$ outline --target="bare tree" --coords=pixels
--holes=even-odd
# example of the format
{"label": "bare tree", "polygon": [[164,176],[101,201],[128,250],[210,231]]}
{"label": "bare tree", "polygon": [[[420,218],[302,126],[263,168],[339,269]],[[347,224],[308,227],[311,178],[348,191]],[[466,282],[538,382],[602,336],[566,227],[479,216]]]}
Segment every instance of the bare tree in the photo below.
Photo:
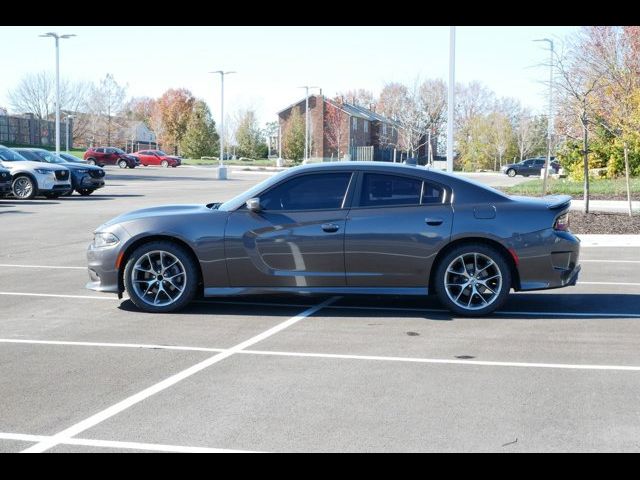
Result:
{"label": "bare tree", "polygon": [[339,161],[341,155],[341,149],[346,136],[346,131],[348,127],[348,121],[347,117],[340,109],[337,105],[331,102],[326,102],[326,111],[324,121],[324,125],[325,137],[330,148],[335,151],[336,156]]}
{"label": "bare tree", "polygon": [[591,121],[590,114],[592,107],[590,102],[595,94],[602,88],[602,74],[598,72],[593,72],[588,65],[575,53],[579,51],[575,44],[569,43],[570,50],[568,54],[561,50],[554,50],[553,67],[558,79],[555,84],[559,89],[559,97],[562,109],[570,115],[577,117],[582,128],[583,142],[584,198],[584,212],[589,213],[589,160],[588,141],[589,125]]}
{"label": "bare tree", "polygon": [[430,146],[431,150],[437,152],[437,139],[446,122],[447,108],[447,85],[442,79],[426,79],[420,87],[420,103],[425,115],[425,125],[426,129],[431,135],[431,142]]}
{"label": "bare tree", "polygon": [[95,137],[102,137],[101,133],[104,132],[104,138],[107,145],[111,145],[115,141],[121,141],[120,134],[123,126],[122,119],[118,117],[122,112],[126,95],[126,88],[118,84],[112,74],[107,74],[99,83],[93,87],[90,96],[90,104],[91,114],[95,116],[96,120],[93,126],[96,130],[92,132]]}
{"label": "bare tree", "polygon": [[349,103],[369,109],[374,105],[375,99],[374,95],[371,91],[361,88],[356,89],[351,89],[344,92],[340,92],[335,96],[343,98],[344,102]]}

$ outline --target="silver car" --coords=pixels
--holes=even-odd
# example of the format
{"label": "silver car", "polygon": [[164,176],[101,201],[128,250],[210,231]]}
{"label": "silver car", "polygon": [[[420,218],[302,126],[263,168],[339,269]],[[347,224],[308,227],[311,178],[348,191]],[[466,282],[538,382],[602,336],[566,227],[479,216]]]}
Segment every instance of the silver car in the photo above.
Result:
{"label": "silver car", "polygon": [[378,162],[337,162],[297,167],[281,172],[229,201],[204,205],[172,205],[138,210],[116,218],[99,227],[88,250],[90,289],[121,294],[126,290],[134,305],[147,312],[169,312],[185,306],[198,294],[209,297],[265,293],[291,293],[419,295],[436,294],[445,306],[457,314],[476,316],[492,312],[503,304],[510,290],[533,290],[557,288],[575,284],[579,273],[579,240],[568,231],[569,196],[541,198],[511,197],[493,189],[456,176],[423,168]]}

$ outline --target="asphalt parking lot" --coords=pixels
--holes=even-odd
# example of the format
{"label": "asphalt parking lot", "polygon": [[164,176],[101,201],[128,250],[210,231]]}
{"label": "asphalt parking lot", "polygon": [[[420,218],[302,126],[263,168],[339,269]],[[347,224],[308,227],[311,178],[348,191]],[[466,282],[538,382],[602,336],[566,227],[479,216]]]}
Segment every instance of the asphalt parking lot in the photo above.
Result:
{"label": "asphalt parking lot", "polygon": [[178,314],[154,315],[137,312],[131,301],[84,290],[87,281],[85,253],[95,227],[124,211],[167,203],[205,203],[227,199],[265,178],[266,173],[233,171],[226,182],[216,182],[214,170],[194,168],[163,169],[150,167],[133,170],[106,169],[108,186],[89,197],[30,201],[0,200],[0,452],[231,451],[638,451],[640,447],[640,417],[637,399],[640,394],[640,248],[598,247],[582,249],[583,270],[577,286],[555,291],[513,294],[501,312],[487,318],[471,319],[454,317],[431,298],[311,297],[257,297],[199,301]]}

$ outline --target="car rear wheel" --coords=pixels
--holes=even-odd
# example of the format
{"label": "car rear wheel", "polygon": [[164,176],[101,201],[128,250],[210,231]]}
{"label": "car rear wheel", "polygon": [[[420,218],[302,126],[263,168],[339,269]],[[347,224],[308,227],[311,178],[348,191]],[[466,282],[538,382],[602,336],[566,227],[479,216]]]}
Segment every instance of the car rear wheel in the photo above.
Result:
{"label": "car rear wheel", "polygon": [[121,160],[118,162],[118,166],[122,169],[126,169],[129,166],[127,161],[125,160]]}
{"label": "car rear wheel", "polygon": [[143,311],[155,313],[166,313],[182,308],[192,301],[198,290],[199,275],[196,263],[184,247],[168,241],[154,241],[140,247],[135,250],[128,261],[124,273],[125,287],[133,303]]}
{"label": "car rear wheel", "polygon": [[161,162],[161,166],[164,168],[168,168],[169,166],[169,164],[167,160],[164,160]]}
{"label": "car rear wheel", "polygon": [[95,159],[91,158],[90,157],[87,161],[88,165],[90,165],[95,166],[96,164],[96,163]]}
{"label": "car rear wheel", "polygon": [[501,252],[491,246],[479,244],[469,244],[455,248],[439,261],[436,273],[436,292],[441,302],[450,310],[457,314],[467,316],[481,316],[492,312],[501,307],[505,301],[509,293],[511,285],[511,272],[508,264]]}
{"label": "car rear wheel", "polygon": [[511,169],[507,170],[507,175],[510,177],[515,177],[516,175],[516,171],[514,169]]}
{"label": "car rear wheel", "polygon": [[23,200],[31,200],[36,196],[37,190],[35,183],[31,178],[25,175],[22,175],[15,178],[12,184],[12,188],[13,194],[16,198]]}

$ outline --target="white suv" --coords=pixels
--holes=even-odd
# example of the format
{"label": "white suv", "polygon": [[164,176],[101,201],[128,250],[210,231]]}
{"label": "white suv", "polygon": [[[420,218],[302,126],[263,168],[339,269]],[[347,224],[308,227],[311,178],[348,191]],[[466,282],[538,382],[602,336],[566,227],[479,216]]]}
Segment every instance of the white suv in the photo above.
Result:
{"label": "white suv", "polygon": [[44,166],[43,163],[30,161],[27,160],[18,153],[6,147],[0,145],[0,166],[9,169],[12,177],[12,191],[14,196],[19,199],[27,200],[32,199],[37,195],[41,194],[48,198],[56,198],[72,190],[70,178],[70,172],[66,167],[49,165]]}

